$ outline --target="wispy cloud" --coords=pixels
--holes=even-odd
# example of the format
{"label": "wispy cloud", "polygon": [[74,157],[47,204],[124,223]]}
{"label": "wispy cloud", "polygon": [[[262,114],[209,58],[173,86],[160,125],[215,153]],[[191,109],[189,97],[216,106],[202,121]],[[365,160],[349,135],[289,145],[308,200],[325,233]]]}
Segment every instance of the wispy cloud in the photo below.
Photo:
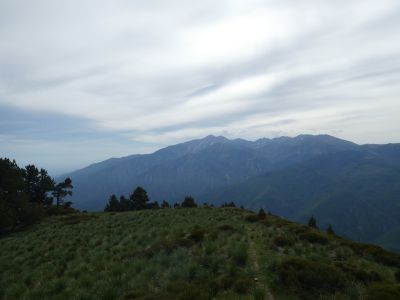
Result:
{"label": "wispy cloud", "polygon": [[[17,0],[0,0],[0,108],[7,117],[0,121],[2,135],[9,137],[6,142],[0,138],[0,149],[8,148],[7,154],[22,159],[35,158],[31,147],[50,143],[54,146],[40,149],[49,156],[60,150],[56,143],[76,144],[85,136],[87,147],[74,151],[91,162],[89,152],[97,151],[100,144],[115,144],[96,158],[147,151],[169,144],[214,133],[246,138],[305,133],[329,133],[358,142],[399,142],[400,124],[397,120],[400,109],[400,40],[397,35],[400,24],[400,4],[394,0],[338,1],[294,0],[272,1],[203,1],[196,3],[185,1],[74,1],[63,2],[44,0],[29,2]],[[30,145],[21,143],[21,139],[30,141]]]}

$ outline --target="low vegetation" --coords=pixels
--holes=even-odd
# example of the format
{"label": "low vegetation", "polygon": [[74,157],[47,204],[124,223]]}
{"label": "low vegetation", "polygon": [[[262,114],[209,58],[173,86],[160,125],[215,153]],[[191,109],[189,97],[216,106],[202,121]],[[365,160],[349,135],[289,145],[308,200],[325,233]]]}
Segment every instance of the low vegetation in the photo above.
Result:
{"label": "low vegetation", "polygon": [[0,299],[7,299],[267,299],[271,292],[276,299],[399,299],[399,277],[398,256],[375,246],[354,243],[331,234],[326,234],[313,227],[300,225],[265,213],[254,214],[236,207],[213,208],[205,207],[150,209],[125,212],[81,213],[49,217],[23,231],[12,233],[0,239]]}

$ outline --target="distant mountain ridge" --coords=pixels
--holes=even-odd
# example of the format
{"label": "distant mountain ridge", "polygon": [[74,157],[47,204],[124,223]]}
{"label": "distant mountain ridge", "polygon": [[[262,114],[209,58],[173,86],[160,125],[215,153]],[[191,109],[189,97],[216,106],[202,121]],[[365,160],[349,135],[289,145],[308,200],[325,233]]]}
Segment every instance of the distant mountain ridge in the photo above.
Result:
{"label": "distant mountain ridge", "polygon": [[202,139],[194,140],[161,149],[151,154],[135,155],[119,158],[113,158],[87,167],[68,174],[72,178],[75,187],[73,200],[78,208],[93,210],[103,209],[105,199],[110,193],[122,194],[130,193],[135,185],[143,185],[148,191],[151,197],[158,200],[166,199],[170,201],[178,201],[187,194],[198,196],[213,188],[221,187],[240,182],[254,176],[300,162],[319,154],[343,149],[354,148],[355,144],[328,136],[313,136],[303,135],[293,138],[283,137],[272,139],[260,139],[254,142],[241,139],[230,140],[224,137],[211,135]]}
{"label": "distant mountain ridge", "polygon": [[400,230],[400,224],[396,217],[400,215],[400,144],[374,145],[360,145],[328,135],[300,135],[296,137],[282,137],[271,139],[264,138],[253,141],[238,139],[231,140],[221,136],[211,136],[167,147],[150,154],[113,158],[87,167],[68,174],[74,182],[74,194],[72,200],[77,208],[89,210],[102,210],[110,194],[129,195],[136,186],[143,186],[148,192],[152,200],[175,202],[181,201],[185,195],[192,195],[200,202],[206,202],[217,204],[229,201],[254,209],[261,207],[283,216],[303,222],[314,214],[324,227],[330,222],[338,232],[354,239],[380,243],[391,249],[400,250],[400,241],[394,241],[396,234],[390,234],[391,230]]}

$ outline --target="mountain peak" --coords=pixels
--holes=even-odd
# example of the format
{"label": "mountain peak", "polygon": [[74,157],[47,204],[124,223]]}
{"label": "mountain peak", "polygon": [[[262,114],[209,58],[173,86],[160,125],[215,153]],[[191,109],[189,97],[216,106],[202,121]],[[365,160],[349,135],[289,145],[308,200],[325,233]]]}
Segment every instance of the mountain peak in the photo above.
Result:
{"label": "mountain peak", "polygon": [[222,136],[209,135],[207,136],[202,139],[199,139],[203,141],[215,142],[219,142],[228,141],[228,139],[226,137]]}

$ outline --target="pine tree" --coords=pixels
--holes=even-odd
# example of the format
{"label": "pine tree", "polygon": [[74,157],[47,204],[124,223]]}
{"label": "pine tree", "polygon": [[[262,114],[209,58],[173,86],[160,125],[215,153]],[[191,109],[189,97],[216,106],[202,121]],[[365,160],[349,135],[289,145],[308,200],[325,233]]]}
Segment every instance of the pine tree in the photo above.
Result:
{"label": "pine tree", "polygon": [[151,202],[147,204],[147,209],[159,209],[160,207],[159,203],[156,201],[152,202]]}
{"label": "pine tree", "polygon": [[130,197],[130,199],[133,203],[133,207],[135,210],[139,210],[146,209],[147,207],[147,203],[149,202],[149,198],[145,189],[139,186],[138,186]]}
{"label": "pine tree", "polygon": [[317,226],[316,218],[315,220],[314,216],[311,216],[311,217],[308,222],[308,226],[313,228],[317,228],[315,229],[319,228]]}
{"label": "pine tree", "polygon": [[119,210],[122,211],[129,211],[133,210],[133,204],[131,200],[126,198],[124,197],[126,196],[121,195],[119,201]]}
{"label": "pine tree", "polygon": [[189,208],[197,207],[197,204],[195,202],[193,197],[191,196],[186,196],[184,200],[181,205],[182,207]]}
{"label": "pine tree", "polygon": [[161,208],[170,208],[170,204],[165,200],[164,199],[161,205]]}
{"label": "pine tree", "polygon": [[104,210],[105,211],[110,211],[114,212],[119,211],[121,210],[120,203],[117,198],[115,194],[111,195],[107,204]]}
{"label": "pine tree", "polygon": [[331,224],[330,223],[326,231],[326,232],[331,235],[336,235]]}
{"label": "pine tree", "polygon": [[258,216],[261,218],[265,218],[266,216],[266,214],[263,208],[260,208],[259,213],[258,211]]}
{"label": "pine tree", "polygon": [[71,197],[72,193],[71,189],[73,188],[72,184],[72,180],[70,178],[66,178],[64,181],[59,183],[55,186],[53,191],[52,194],[56,199],[56,205],[58,206],[63,204],[63,198],[69,195],[70,195]]}
{"label": "pine tree", "polygon": [[48,196],[48,192],[55,190],[55,184],[54,180],[50,177],[45,169],[39,169],[34,165],[27,165],[23,171],[23,175],[25,183],[25,193],[29,196],[30,202],[39,204],[52,205],[52,198]]}

